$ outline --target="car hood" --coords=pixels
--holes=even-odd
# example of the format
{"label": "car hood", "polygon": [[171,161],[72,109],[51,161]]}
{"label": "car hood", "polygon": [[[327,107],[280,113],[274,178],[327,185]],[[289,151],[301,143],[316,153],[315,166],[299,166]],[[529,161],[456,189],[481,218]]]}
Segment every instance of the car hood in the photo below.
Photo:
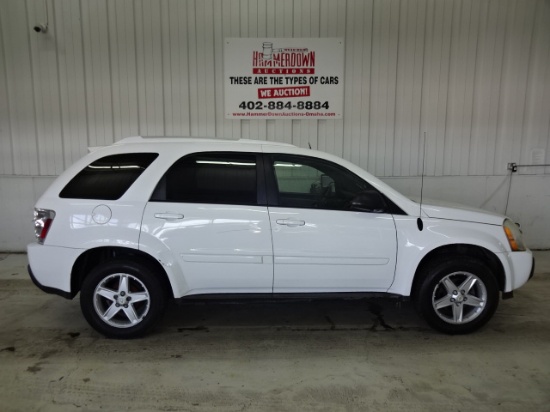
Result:
{"label": "car hood", "polygon": [[472,222],[496,225],[501,225],[505,219],[505,216],[495,213],[476,208],[444,201],[429,199],[422,203],[422,210],[428,217],[433,218],[452,220]]}

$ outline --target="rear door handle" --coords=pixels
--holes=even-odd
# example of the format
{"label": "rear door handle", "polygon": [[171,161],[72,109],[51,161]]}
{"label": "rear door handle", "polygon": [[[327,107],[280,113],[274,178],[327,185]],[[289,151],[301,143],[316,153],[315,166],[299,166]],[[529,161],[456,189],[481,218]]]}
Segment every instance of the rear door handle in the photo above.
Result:
{"label": "rear door handle", "polygon": [[276,223],[280,225],[285,225],[291,227],[303,226],[305,225],[305,221],[301,220],[289,219],[279,219],[275,221],[277,222]]}
{"label": "rear door handle", "polygon": [[158,213],[154,214],[154,216],[155,218],[168,220],[180,220],[184,218],[184,216],[183,214],[173,213]]}

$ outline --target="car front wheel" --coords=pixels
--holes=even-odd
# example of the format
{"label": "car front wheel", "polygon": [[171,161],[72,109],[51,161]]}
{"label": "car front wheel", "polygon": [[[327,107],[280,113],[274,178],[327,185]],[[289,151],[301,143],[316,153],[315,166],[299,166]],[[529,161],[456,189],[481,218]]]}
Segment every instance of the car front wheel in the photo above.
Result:
{"label": "car front wheel", "polygon": [[499,291],[496,279],[490,268],[480,261],[466,257],[459,260],[448,259],[436,262],[430,266],[421,282],[415,297],[417,308],[430,326],[442,332],[452,334],[463,334],[473,332],[486,324],[493,315],[499,303]]}
{"label": "car front wheel", "polygon": [[90,325],[99,332],[110,338],[127,339],[141,336],[151,329],[163,315],[166,299],[163,286],[158,277],[144,264],[126,260],[119,260],[101,264],[91,271],[82,284],[80,301],[83,314]]}

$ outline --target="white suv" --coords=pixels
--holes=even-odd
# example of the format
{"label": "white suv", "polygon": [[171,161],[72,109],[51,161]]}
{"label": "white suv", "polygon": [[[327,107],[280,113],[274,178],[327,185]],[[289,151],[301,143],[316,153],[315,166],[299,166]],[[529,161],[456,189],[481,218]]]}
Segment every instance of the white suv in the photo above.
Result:
{"label": "white suv", "polygon": [[295,297],[308,296],[362,297],[374,294],[412,298],[421,314],[434,329],[453,334],[472,332],[488,322],[498,306],[500,292],[508,298],[532,276],[534,264],[531,252],[525,247],[519,227],[506,217],[477,210],[423,205],[413,202],[357,166],[329,154],[279,143],[243,140],[237,141],[165,137],[153,138],[133,137],[91,152],[64,172],[39,199],[35,211],[36,243],[28,245],[29,273],[38,288],[72,299],[79,291],[82,313],[93,328],[111,338],[132,338],[143,334],[158,322],[169,298],[182,299],[193,297]]}

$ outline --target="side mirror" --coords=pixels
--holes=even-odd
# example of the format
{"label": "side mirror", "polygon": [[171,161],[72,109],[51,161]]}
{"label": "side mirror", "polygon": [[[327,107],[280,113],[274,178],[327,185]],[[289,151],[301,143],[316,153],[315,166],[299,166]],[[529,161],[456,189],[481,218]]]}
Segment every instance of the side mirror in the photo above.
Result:
{"label": "side mirror", "polygon": [[357,211],[373,213],[383,213],[387,210],[387,206],[385,200],[381,194],[376,191],[373,190],[360,193],[353,198],[350,205],[350,209]]}

